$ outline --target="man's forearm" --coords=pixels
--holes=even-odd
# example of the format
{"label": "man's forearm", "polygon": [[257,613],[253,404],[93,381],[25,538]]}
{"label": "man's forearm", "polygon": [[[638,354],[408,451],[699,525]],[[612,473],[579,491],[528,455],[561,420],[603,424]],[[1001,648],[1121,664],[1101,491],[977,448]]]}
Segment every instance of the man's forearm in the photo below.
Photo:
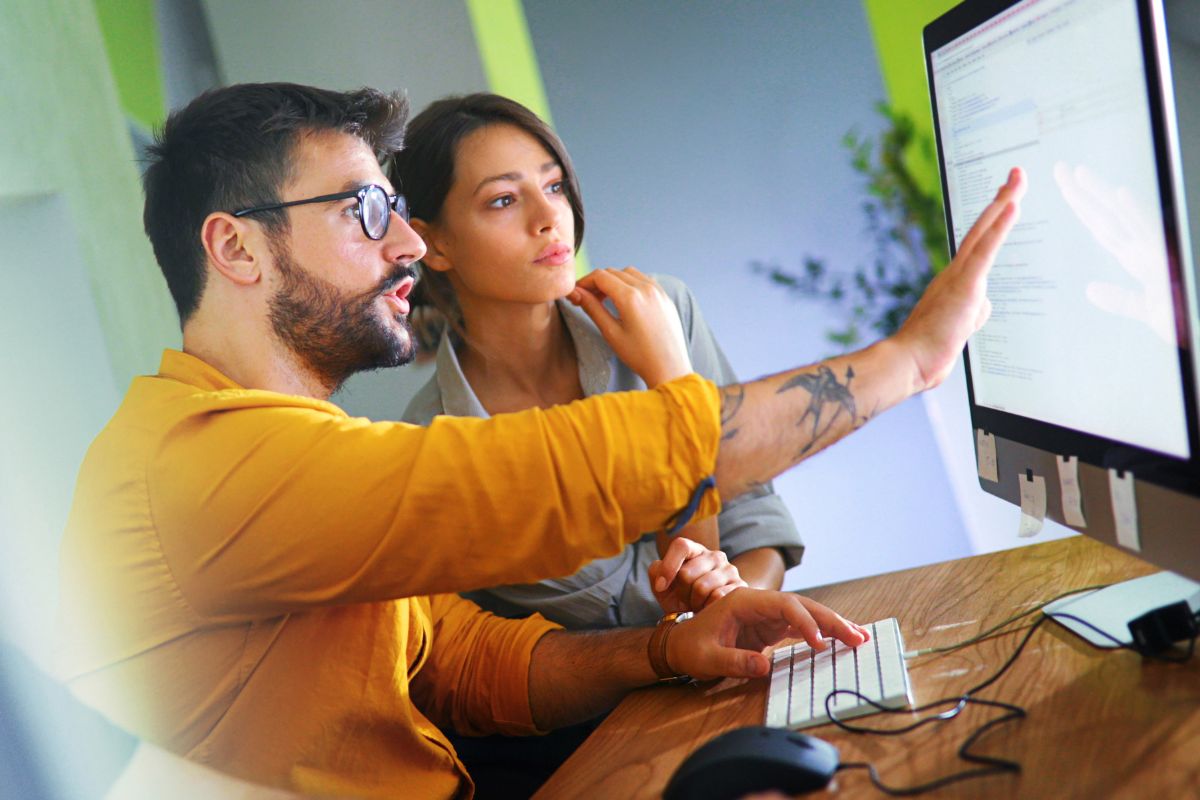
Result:
{"label": "man's forearm", "polygon": [[550,730],[593,718],[614,707],[629,690],[656,682],[657,678],[650,665],[647,650],[652,628],[578,632],[554,631],[540,638],[532,653],[529,674],[530,703],[534,722],[540,730]]}
{"label": "man's forearm", "polygon": [[716,467],[716,484],[723,497],[733,497],[759,486],[865,424],[873,417],[922,389],[911,358],[899,346],[886,339],[861,351],[747,383],[721,388],[722,437]]}

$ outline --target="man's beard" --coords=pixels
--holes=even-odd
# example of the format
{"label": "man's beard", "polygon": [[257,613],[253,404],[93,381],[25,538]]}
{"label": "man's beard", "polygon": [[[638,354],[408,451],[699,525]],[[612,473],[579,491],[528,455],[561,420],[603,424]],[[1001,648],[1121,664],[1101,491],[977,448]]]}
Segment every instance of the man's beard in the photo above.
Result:
{"label": "man's beard", "polygon": [[374,307],[380,297],[406,278],[415,277],[415,270],[411,266],[399,265],[378,285],[361,294],[348,296],[327,281],[309,273],[296,263],[286,242],[272,242],[271,249],[282,280],[280,288],[269,301],[269,318],[275,333],[332,393],[354,373],[407,364],[415,357],[415,340],[407,319],[398,313],[395,318],[402,326],[398,329],[380,316]]}

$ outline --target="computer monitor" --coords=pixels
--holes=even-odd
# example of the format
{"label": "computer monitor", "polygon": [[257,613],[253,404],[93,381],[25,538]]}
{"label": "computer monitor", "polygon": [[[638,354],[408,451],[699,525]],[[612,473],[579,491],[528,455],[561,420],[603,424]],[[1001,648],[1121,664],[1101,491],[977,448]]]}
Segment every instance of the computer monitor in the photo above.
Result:
{"label": "computer monitor", "polygon": [[1200,86],[1200,42],[1183,58],[1171,60],[1173,22],[1166,13],[1195,16],[1194,0],[1176,3],[1153,0],[968,0],[924,28],[925,54],[952,252],[1013,166],[1023,166],[1029,178],[1021,218],[997,258],[987,285],[993,316],[965,347],[967,381],[983,489],[1017,505],[1044,506],[1044,515],[1192,579],[1200,580],[1200,426],[1197,421],[1197,386],[1200,325],[1185,186],[1197,187],[1196,171],[1180,156],[1180,135],[1189,136],[1194,160],[1200,145],[1193,107],[1178,125],[1174,85]]}

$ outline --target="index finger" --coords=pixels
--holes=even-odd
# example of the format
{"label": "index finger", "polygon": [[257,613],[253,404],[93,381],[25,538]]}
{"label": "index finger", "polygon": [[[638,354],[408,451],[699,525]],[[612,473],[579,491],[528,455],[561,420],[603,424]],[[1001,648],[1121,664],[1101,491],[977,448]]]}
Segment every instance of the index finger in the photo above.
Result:
{"label": "index finger", "polygon": [[975,278],[989,270],[997,253],[1015,224],[1018,217],[1018,205],[1014,202],[1008,202],[1001,211],[999,215],[988,228],[980,233],[971,253],[964,255],[966,265],[963,270],[971,270],[970,277]]}
{"label": "index finger", "polygon": [[592,271],[577,279],[575,288],[583,290],[588,292],[601,301],[605,300],[607,296],[605,292],[598,286],[597,281],[598,271]]}
{"label": "index finger", "polygon": [[835,638],[851,647],[857,647],[866,641],[867,637],[863,631],[826,606],[812,599],[799,595],[795,595],[801,604],[811,616],[822,634]]}
{"label": "index finger", "polygon": [[615,295],[627,296],[631,290],[636,288],[637,284],[619,271],[607,268],[597,268],[577,280],[576,286],[582,288],[590,290],[602,300]]}
{"label": "index finger", "polygon": [[660,593],[665,592],[667,588],[674,580],[684,562],[697,553],[706,550],[702,546],[684,537],[680,536],[672,540],[661,560],[660,575],[655,585],[655,590]]}
{"label": "index finger", "polygon": [[994,200],[985,208],[964,238],[958,250],[959,254],[965,256],[975,248],[985,233],[992,229],[995,223],[1011,202],[1017,202],[1024,193],[1026,186],[1024,172],[1019,168],[1013,168],[1010,172],[1006,184],[1002,186]]}
{"label": "index finger", "polygon": [[787,593],[783,594],[784,601],[780,607],[781,616],[790,629],[779,638],[786,638],[794,634],[805,641],[815,650],[823,650],[826,645],[820,633],[820,627],[803,603],[798,595]]}

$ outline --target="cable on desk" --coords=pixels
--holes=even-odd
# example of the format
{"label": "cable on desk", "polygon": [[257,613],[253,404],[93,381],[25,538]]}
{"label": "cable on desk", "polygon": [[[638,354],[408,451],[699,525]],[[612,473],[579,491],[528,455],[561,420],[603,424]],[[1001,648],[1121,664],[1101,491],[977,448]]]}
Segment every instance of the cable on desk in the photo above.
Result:
{"label": "cable on desk", "polygon": [[[904,654],[905,659],[932,654],[950,652],[977,643],[995,635],[1007,626],[1023,618],[1040,611],[1050,604],[1066,597],[1085,592],[1106,588],[1113,584],[1098,584],[1070,590],[1041,603],[1035,607],[1013,616],[997,624],[985,631],[970,638],[951,645],[927,648],[911,651]],[[1004,631],[1008,633],[1013,631]]]}
{"label": "cable on desk", "polygon": [[[1085,620],[1068,613],[1054,612],[1045,615],[1031,625],[1011,655],[993,675],[960,695],[940,699],[913,709],[892,708],[878,703],[853,690],[839,689],[829,693],[825,699],[826,714],[837,727],[848,732],[881,735],[901,735],[929,723],[947,721],[956,717],[967,705],[981,705],[1004,709],[1006,713],[982,724],[965,739],[956,752],[959,759],[979,766],[910,787],[892,787],[883,783],[873,765],[866,762],[845,762],[837,770],[865,769],[875,787],[889,796],[911,796],[925,793],[953,783],[989,775],[1022,771],[1018,762],[972,752],[971,748],[988,731],[1013,720],[1027,717],[1027,711],[1018,705],[975,697],[977,693],[991,686],[1011,668],[1038,629],[1048,618],[1065,619],[1081,624],[1113,642],[1120,648],[1130,650],[1150,659],[1170,663],[1181,663],[1193,657],[1199,632],[1200,614],[1188,612],[1192,621],[1191,637],[1185,654],[1166,655],[1124,643]],[[953,703],[953,708],[920,719],[905,727],[893,729],[870,728],[851,724],[837,718],[829,702],[838,694],[847,694],[858,698],[883,713],[919,713]],[[1011,619],[985,633],[950,648],[954,649],[976,642],[1002,627],[1043,608],[1050,602],[1087,589],[1079,589],[1065,594]]]}
{"label": "cable on desk", "polygon": [[[1025,709],[1012,704],[977,698],[968,698],[965,704],[985,705],[1004,709],[1006,713],[981,725],[967,737],[957,751],[958,757],[966,762],[980,764],[981,766],[942,777],[926,783],[908,787],[892,787],[883,783],[873,765],[866,762],[846,762],[839,765],[838,770],[857,768],[865,768],[876,788],[886,794],[894,796],[911,796],[925,793],[961,781],[1001,773],[1020,772],[1021,767],[1018,762],[971,752],[971,746],[988,731],[1014,719],[1025,718]],[[869,731],[875,733],[890,734],[890,731]]]}

